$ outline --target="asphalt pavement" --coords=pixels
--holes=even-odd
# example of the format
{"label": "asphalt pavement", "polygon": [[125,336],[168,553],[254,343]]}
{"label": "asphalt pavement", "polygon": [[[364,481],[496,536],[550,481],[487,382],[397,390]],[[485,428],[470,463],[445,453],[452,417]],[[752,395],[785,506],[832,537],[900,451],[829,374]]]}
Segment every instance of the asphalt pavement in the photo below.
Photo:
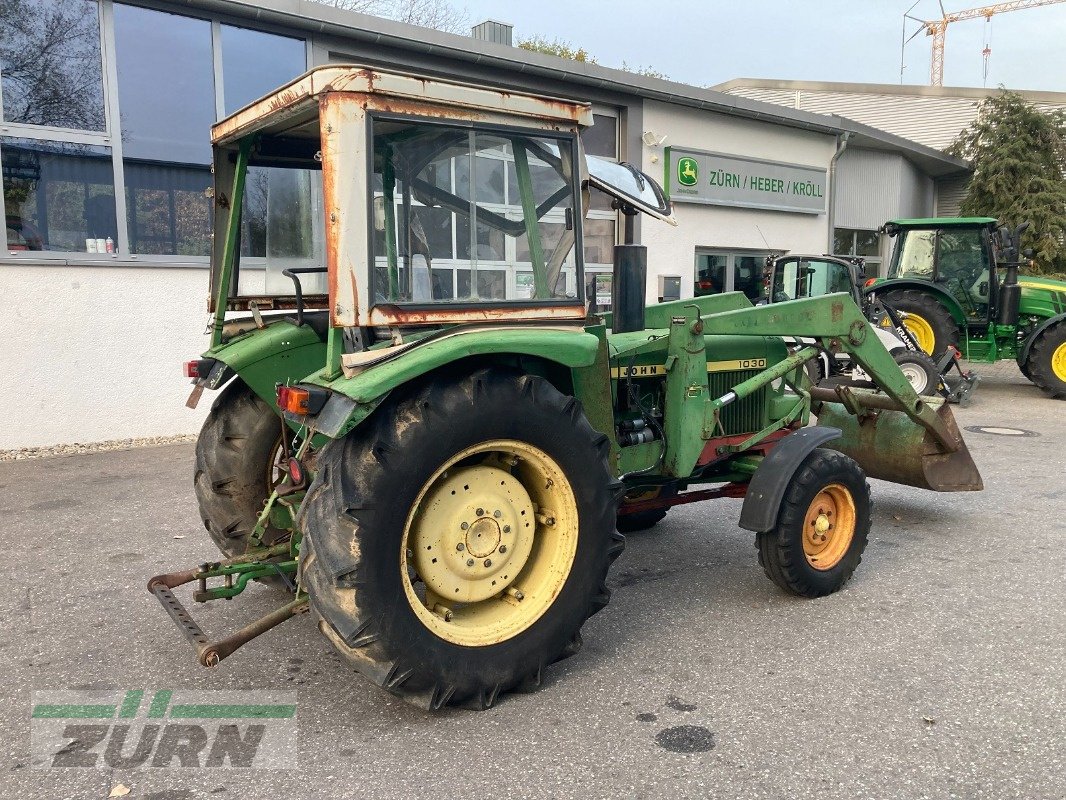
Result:
{"label": "asphalt pavement", "polygon": [[[632,535],[610,578],[615,593],[608,608],[585,625],[583,652],[551,669],[540,692],[508,696],[491,711],[423,713],[376,689],[348,670],[306,615],[264,635],[212,670],[199,667],[188,644],[145,588],[147,577],[215,557],[196,512],[191,480],[193,448],[186,444],[0,464],[0,495],[9,577],[0,589],[0,665],[9,687],[0,715],[6,778],[0,781],[0,798],[128,797],[174,800],[190,798],[624,797],[803,798],[1063,798],[1066,794],[1066,482],[1063,476],[1066,403],[1045,398],[1008,364],[989,368],[970,408],[954,410],[961,426],[1009,427],[1033,433],[1032,437],[965,433],[987,486],[982,493],[940,495],[874,481],[874,530],[861,566],[843,592],[814,601],[788,597],[762,575],[751,534],[736,527],[741,501],[727,500],[677,507],[655,530]],[[57,768],[36,765],[30,751],[30,715],[34,690],[156,690],[160,688],[297,691],[299,752],[290,770]],[[211,634],[231,631],[285,601],[275,589],[256,586],[232,602],[194,609]]]}

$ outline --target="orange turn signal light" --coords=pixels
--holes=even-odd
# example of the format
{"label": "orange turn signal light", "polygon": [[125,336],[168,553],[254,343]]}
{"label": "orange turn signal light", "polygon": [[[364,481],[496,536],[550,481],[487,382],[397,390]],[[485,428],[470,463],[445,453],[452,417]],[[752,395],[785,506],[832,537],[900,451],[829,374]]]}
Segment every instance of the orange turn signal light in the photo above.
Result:
{"label": "orange turn signal light", "polygon": [[301,416],[318,413],[322,408],[328,398],[328,392],[316,387],[308,388],[296,386],[286,386],[278,385],[277,390],[277,404],[282,411]]}

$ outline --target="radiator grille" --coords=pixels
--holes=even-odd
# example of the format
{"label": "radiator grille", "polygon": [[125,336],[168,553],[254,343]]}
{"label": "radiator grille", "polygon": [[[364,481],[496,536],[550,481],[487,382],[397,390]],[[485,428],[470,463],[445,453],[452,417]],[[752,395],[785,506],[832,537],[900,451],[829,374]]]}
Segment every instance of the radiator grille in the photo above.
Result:
{"label": "radiator grille", "polygon": [[[720,416],[725,435],[757,432],[767,424],[766,411],[770,388],[765,386],[746,398],[737,400],[723,409]],[[761,370],[742,370],[709,373],[710,394],[712,398],[719,397],[741,382],[758,374]]]}

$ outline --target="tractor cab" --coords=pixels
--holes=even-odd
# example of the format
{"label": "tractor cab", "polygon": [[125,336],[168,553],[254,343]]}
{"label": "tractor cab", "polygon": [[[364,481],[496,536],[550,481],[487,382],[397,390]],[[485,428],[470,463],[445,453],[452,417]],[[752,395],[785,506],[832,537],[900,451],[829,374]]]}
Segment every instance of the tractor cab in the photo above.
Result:
{"label": "tractor cab", "polygon": [[781,257],[767,257],[765,282],[767,289],[767,301],[780,302],[841,292],[849,294],[859,307],[863,305],[860,287],[863,270],[863,259],[851,259],[822,255],[789,255]]}
{"label": "tractor cab", "polygon": [[[578,132],[593,121],[589,104],[502,91],[351,66],[331,66],[314,70],[214,126],[216,203],[212,289],[216,342],[221,341],[225,311],[296,310],[299,322],[315,322],[325,338],[329,331],[345,331],[331,349],[331,371],[337,372],[341,351],[359,350],[413,327],[540,320],[578,323],[586,317],[581,223],[594,188],[613,197],[616,208],[673,222],[669,202],[656,182],[632,167],[584,156]],[[285,247],[268,251],[264,270],[242,277],[241,263],[251,231],[243,206],[272,203],[280,210],[266,220]]]}
{"label": "tractor cab", "polygon": [[888,280],[931,282],[953,299],[966,325],[981,326],[990,322],[990,309],[994,306],[997,288],[996,263],[993,237],[997,224],[996,219],[982,217],[978,218],[939,218],[894,220],[887,223],[882,230],[895,240],[888,273]]}

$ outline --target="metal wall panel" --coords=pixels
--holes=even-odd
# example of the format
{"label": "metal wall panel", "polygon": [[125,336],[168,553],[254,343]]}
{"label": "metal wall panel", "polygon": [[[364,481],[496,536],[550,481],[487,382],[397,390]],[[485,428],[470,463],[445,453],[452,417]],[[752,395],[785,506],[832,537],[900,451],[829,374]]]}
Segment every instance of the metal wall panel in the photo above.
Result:
{"label": "metal wall panel", "polygon": [[969,180],[965,178],[949,178],[937,182],[934,215],[942,217],[959,216],[961,203],[965,195]]}
{"label": "metal wall panel", "polygon": [[836,228],[876,229],[887,219],[896,215],[900,197],[902,156],[894,154],[849,147],[841,156],[837,163],[834,203],[835,211],[834,223]]}

